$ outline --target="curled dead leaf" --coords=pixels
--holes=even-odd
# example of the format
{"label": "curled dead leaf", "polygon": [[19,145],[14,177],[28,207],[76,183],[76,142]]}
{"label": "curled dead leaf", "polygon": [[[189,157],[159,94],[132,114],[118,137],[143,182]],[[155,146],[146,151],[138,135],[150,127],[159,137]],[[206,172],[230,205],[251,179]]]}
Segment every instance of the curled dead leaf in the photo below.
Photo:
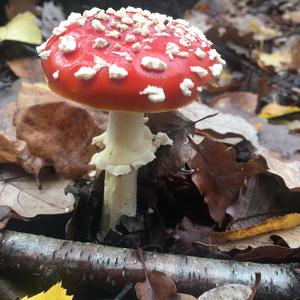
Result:
{"label": "curled dead leaf", "polygon": [[278,230],[292,228],[300,224],[300,213],[292,213],[294,214],[289,214],[282,216],[271,218],[264,222],[264,223],[237,230],[231,230],[223,232],[210,232],[211,237],[218,241],[219,243],[223,243],[229,241],[234,241],[243,239],[255,236],[263,233],[270,232]]}

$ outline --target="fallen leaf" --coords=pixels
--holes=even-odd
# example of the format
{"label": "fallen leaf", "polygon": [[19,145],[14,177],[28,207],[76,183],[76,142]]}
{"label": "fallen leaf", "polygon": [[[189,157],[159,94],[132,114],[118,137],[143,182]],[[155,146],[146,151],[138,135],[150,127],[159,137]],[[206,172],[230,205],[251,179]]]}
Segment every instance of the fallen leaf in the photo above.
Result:
{"label": "fallen leaf", "polygon": [[295,24],[299,24],[300,22],[300,11],[298,10],[294,11],[292,11],[284,13],[284,15],[282,16],[284,20],[288,20],[294,23]]}
{"label": "fallen leaf", "polygon": [[[231,134],[241,137],[238,141],[239,143],[243,139],[249,140],[253,146],[257,148],[259,147],[257,135],[255,128],[241,117],[234,116],[230,114],[226,114],[222,113],[203,104],[194,101],[190,104],[178,110],[185,116],[185,117],[193,121],[195,121],[208,115],[218,113],[215,117],[207,119],[196,124],[195,128],[199,130],[210,130],[224,136],[223,138],[226,138],[226,135]],[[199,140],[195,139],[198,143],[201,139]],[[219,138],[222,140],[222,137]]]}
{"label": "fallen leaf", "polygon": [[246,186],[240,194],[239,199],[226,210],[227,214],[231,216],[232,220],[228,228],[237,230],[263,223],[269,218],[286,214],[300,211],[300,204],[298,200],[299,193],[290,191],[286,186],[283,180],[278,176],[262,171],[262,173],[248,178]]}
{"label": "fallen leaf", "polygon": [[10,69],[19,77],[25,79],[27,79],[33,82],[40,82],[44,80],[44,75],[41,67],[40,60],[29,58],[19,58],[14,60],[6,61],[6,62]]}
{"label": "fallen leaf", "polygon": [[48,291],[44,292],[42,292],[34,296],[30,297],[26,296],[27,297],[22,298],[22,300],[72,300],[73,298],[73,296],[68,296],[67,294],[67,290],[62,287],[62,283],[60,282],[58,282],[58,283],[52,286]]}
{"label": "fallen leaf", "polygon": [[278,158],[281,157],[281,158],[290,159],[292,158],[294,154],[300,150],[300,135],[291,133],[289,129],[286,126],[269,124],[264,123],[258,132],[259,144],[261,145],[257,149],[258,154],[262,148],[275,153],[278,154]]}
{"label": "fallen leaf", "polygon": [[231,230],[223,232],[213,232],[209,234],[220,243],[223,243],[229,241],[234,241],[244,239],[258,235],[263,233],[276,231],[276,230],[293,228],[300,224],[300,213],[293,213],[295,214],[290,214],[283,216],[271,218],[265,221],[264,223],[237,230]]}
{"label": "fallen leaf", "polygon": [[185,216],[182,221],[170,232],[171,236],[175,239],[174,244],[172,247],[172,251],[179,253],[186,253],[184,254],[190,253],[193,248],[193,245],[195,241],[203,243],[211,244],[211,240],[208,234],[212,229],[207,226],[203,226],[195,224]]}
{"label": "fallen leaf", "polygon": [[[0,231],[5,228],[7,224],[13,213],[12,209],[10,207],[6,206],[1,206],[0,209]],[[1,232],[0,234],[0,239],[1,237]]]}
{"label": "fallen leaf", "polygon": [[299,225],[295,227],[288,229],[274,231],[249,238],[244,239],[236,241],[228,242],[218,245],[218,249],[222,251],[226,252],[230,251],[234,249],[245,250],[249,248],[249,247],[254,248],[262,247],[267,246],[275,246],[272,237],[276,236],[282,239],[286,243],[289,248],[298,249],[300,246],[300,227]]}
{"label": "fallen leaf", "polygon": [[16,138],[15,129],[13,125],[13,118],[16,110],[15,95],[15,87],[13,87],[7,95],[3,95],[1,103],[5,104],[0,108],[0,163],[10,163],[15,164],[21,166],[28,172],[33,174],[38,175],[41,169],[47,165],[46,163],[39,158],[32,156],[28,149],[27,143],[21,140]]}
{"label": "fallen leaf", "polygon": [[295,106],[287,106],[281,105],[277,103],[270,103],[263,107],[258,116],[264,118],[268,119],[277,117],[293,113],[300,112],[300,108]]}
{"label": "fallen leaf", "polygon": [[40,12],[37,6],[37,0],[9,0],[7,4],[5,4],[5,9],[6,15],[9,20],[21,13],[30,12],[38,16],[40,15]]}
{"label": "fallen leaf", "polygon": [[292,59],[291,54],[289,51],[274,51],[273,53],[259,52],[256,53],[258,61],[257,61],[260,66],[264,68],[264,67],[269,66],[273,67],[277,72],[283,70],[287,69],[290,64],[292,63]]}
{"label": "fallen leaf", "polygon": [[27,143],[31,154],[41,158],[55,166],[57,172],[62,175],[69,178],[79,177],[87,173],[90,168],[88,164],[92,155],[98,151],[96,147],[91,145],[91,139],[103,131],[106,126],[107,119],[107,115],[98,111],[88,110],[54,93],[44,85],[32,84],[23,82],[17,100],[17,113],[15,119],[18,138]]}
{"label": "fallen leaf", "polygon": [[298,51],[300,42],[300,37],[291,35],[285,42],[284,45],[276,49],[271,53],[269,53],[258,51],[256,52],[257,60],[258,65],[263,69],[266,67],[273,67],[277,72],[289,70],[293,70],[300,71],[300,52]]}
{"label": "fallen leaf", "polygon": [[70,180],[63,179],[54,174],[49,174],[41,178],[43,185],[43,189],[41,190],[37,187],[36,179],[32,176],[15,169],[11,169],[8,171],[6,167],[5,170],[0,173],[0,206],[8,206],[20,216],[26,218],[32,218],[38,215],[45,215],[62,214],[71,212],[74,208],[75,201],[72,195],[65,195],[64,189],[68,184],[72,184]]}
{"label": "fallen leaf", "polygon": [[280,237],[287,245],[288,247],[296,249],[300,248],[300,226],[296,226],[296,227],[290,229],[284,230],[280,230],[272,233],[271,237],[274,238],[276,235],[276,237]]}
{"label": "fallen leaf", "polygon": [[[67,178],[75,178],[80,177],[88,173],[91,168],[89,164],[91,158],[97,151],[97,147],[91,145],[92,138],[98,135],[103,131],[88,111],[78,106],[65,102],[54,102],[49,103],[33,105],[21,111],[18,115],[16,121],[16,125],[17,137],[27,143],[31,153],[45,160],[53,163],[57,173],[62,175]],[[102,125],[107,120],[103,116]]]}
{"label": "fallen leaf", "polygon": [[63,97],[53,92],[49,89],[47,85],[39,83],[34,83],[34,84],[22,81],[20,89],[18,93],[17,98],[16,107],[17,113],[21,110],[27,108],[28,108],[34,105],[41,104],[59,102],[65,101],[67,100]]}
{"label": "fallen leaf", "polygon": [[[257,24],[257,19],[255,20],[256,21],[252,20],[248,22],[248,27],[250,30],[251,31],[255,33],[254,38],[261,40],[274,37],[278,35],[278,32],[271,28],[269,28],[261,24]],[[253,17],[255,16],[250,16]]]}
{"label": "fallen leaf", "polygon": [[4,26],[0,27],[0,41],[9,40],[38,45],[42,42],[42,38],[40,30],[37,24],[36,18],[33,14],[29,12],[25,12],[16,16],[8,23]]}
{"label": "fallen leaf", "polygon": [[291,260],[295,261],[299,261],[300,257],[299,252],[299,248],[291,249],[286,247],[278,246],[260,246],[262,247],[252,248],[243,251],[235,250],[231,251],[231,259],[242,261],[254,261],[261,262],[261,261],[273,263],[278,262],[276,263],[281,263],[285,260],[291,261]]}
{"label": "fallen leaf", "polygon": [[148,278],[144,282],[135,284],[135,289],[136,295],[139,300],[163,300],[170,299],[172,295],[176,294],[177,290],[173,280],[170,277],[163,273],[158,271],[152,271],[147,273]]}
{"label": "fallen leaf", "polygon": [[2,132],[0,132],[0,164],[2,163],[6,163],[21,164],[22,158],[26,159],[25,158],[28,153],[27,144],[23,141],[17,139],[13,136],[11,136]]}
{"label": "fallen leaf", "polygon": [[219,286],[206,292],[199,297],[198,300],[217,300],[215,299],[222,300],[243,300],[248,299],[248,298],[252,293],[252,289],[249,287],[245,285],[237,284],[225,284],[221,286]]}
{"label": "fallen leaf", "polygon": [[204,195],[205,202],[207,203],[211,217],[221,226],[225,218],[226,210],[231,204],[237,200],[245,178],[245,174],[243,170],[243,164],[237,163],[236,160],[236,154],[234,148],[227,148],[224,144],[209,139],[205,139],[199,144],[192,143],[196,153],[193,159],[187,162],[191,170],[193,170],[192,179],[200,193]]}
{"label": "fallen leaf", "polygon": [[186,161],[192,158],[194,152],[191,146],[187,141],[187,135],[193,132],[194,125],[188,126],[191,121],[185,118],[183,115],[176,111],[172,111],[170,112],[165,112],[157,114],[158,113],[149,114],[149,121],[147,124],[151,130],[152,133],[162,132],[166,132],[173,141],[173,145],[170,147],[160,147],[157,152],[157,157],[151,164],[151,171],[154,177],[159,177],[168,176],[173,173],[175,174],[183,168],[185,167]]}
{"label": "fallen leaf", "polygon": [[236,28],[237,28],[240,36],[244,36],[252,32],[254,40],[261,41],[265,40],[266,39],[272,38],[280,34],[278,33],[280,32],[270,27],[272,26],[270,18],[269,18],[265,14],[262,18],[262,16],[257,16],[250,14],[246,14],[244,15],[235,17],[229,16],[228,21]]}
{"label": "fallen leaf", "polygon": [[276,157],[273,152],[266,150],[268,149],[260,148],[259,150],[259,154],[263,156],[265,159],[267,163],[269,172],[279,175],[284,181],[286,185],[289,189],[293,189],[298,188],[300,187],[300,165],[299,161],[288,161],[276,158]]}
{"label": "fallen leaf", "polygon": [[250,92],[226,92],[214,97],[209,101],[209,105],[217,109],[221,109],[224,113],[224,109],[226,109],[226,112],[230,113],[230,109],[232,108],[236,108],[241,110],[246,113],[254,115],[255,113],[258,102],[258,95]]}
{"label": "fallen leaf", "polygon": [[208,93],[217,94],[231,90],[236,89],[237,89],[241,86],[243,78],[243,74],[238,72],[231,72],[227,69],[225,67],[222,72],[218,78],[214,78],[214,81],[209,81],[205,88],[206,89]]}

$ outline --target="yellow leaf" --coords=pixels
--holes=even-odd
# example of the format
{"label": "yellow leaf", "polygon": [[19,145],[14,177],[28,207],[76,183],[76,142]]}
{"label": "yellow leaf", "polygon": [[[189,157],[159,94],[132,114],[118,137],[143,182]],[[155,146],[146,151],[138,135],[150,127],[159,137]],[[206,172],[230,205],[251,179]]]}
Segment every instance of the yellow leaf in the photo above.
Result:
{"label": "yellow leaf", "polygon": [[248,24],[248,28],[252,31],[256,33],[260,34],[267,37],[273,37],[277,35],[277,32],[274,30],[270,28],[264,26],[260,26],[253,21],[250,21]]}
{"label": "yellow leaf", "polygon": [[216,232],[210,233],[211,237],[216,240],[220,243],[231,241],[235,241],[252,237],[261,234],[274,231],[285,229],[293,228],[300,224],[300,213],[291,213],[293,214],[288,214],[284,216],[276,217],[268,219],[263,223],[251,226],[246,228],[235,230],[231,230],[223,232]]}
{"label": "yellow leaf", "polygon": [[291,106],[286,106],[275,103],[270,103],[263,107],[263,108],[258,116],[264,118],[269,119],[277,117],[282,116],[293,113],[300,112],[300,108],[299,107]]}
{"label": "yellow leaf", "polygon": [[60,282],[51,287],[48,291],[44,292],[42,292],[36,295],[29,298],[27,296],[21,299],[24,300],[72,300],[73,298],[73,296],[69,296],[65,293],[68,292],[62,287],[62,283]]}
{"label": "yellow leaf", "polygon": [[40,29],[37,24],[36,17],[30,12],[24,12],[26,13],[19,14],[4,26],[0,27],[0,41],[8,40],[22,42],[32,44],[40,44],[42,41],[42,37]]}
{"label": "yellow leaf", "polygon": [[284,70],[288,68],[292,61],[291,53],[290,52],[286,50],[287,51],[276,51],[272,53],[261,52],[257,52],[258,62],[259,63],[264,66],[270,66],[274,67],[276,71]]}

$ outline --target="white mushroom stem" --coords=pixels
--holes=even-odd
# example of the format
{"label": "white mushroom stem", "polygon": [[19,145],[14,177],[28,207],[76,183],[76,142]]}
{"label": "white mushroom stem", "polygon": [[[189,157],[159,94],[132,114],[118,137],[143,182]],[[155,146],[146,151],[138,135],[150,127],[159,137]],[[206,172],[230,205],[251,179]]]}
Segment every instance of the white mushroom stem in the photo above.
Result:
{"label": "white mushroom stem", "polygon": [[119,222],[122,215],[132,216],[132,217],[136,215],[136,211],[137,187],[137,176],[138,170],[132,170],[130,174],[117,176],[113,175],[108,172],[105,173],[104,192],[104,199],[100,223],[100,230],[98,236],[101,240],[105,237],[105,235],[109,232],[110,228],[114,228]]}
{"label": "white mushroom stem", "polygon": [[104,239],[110,228],[114,228],[119,223],[121,215],[136,216],[137,171],[139,167],[146,164],[155,158],[154,152],[156,151],[157,147],[153,140],[153,136],[148,127],[144,125],[144,113],[110,112],[107,131],[98,137],[94,138],[93,143],[105,149],[93,156],[91,163],[96,165],[97,170],[105,170],[104,200],[101,220],[99,237]]}

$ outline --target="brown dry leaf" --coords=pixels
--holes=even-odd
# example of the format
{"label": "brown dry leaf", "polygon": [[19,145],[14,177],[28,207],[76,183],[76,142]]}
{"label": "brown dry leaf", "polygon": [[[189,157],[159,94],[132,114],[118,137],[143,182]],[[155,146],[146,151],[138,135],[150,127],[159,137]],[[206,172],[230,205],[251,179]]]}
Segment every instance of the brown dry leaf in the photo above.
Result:
{"label": "brown dry leaf", "polygon": [[225,108],[227,112],[230,112],[230,109],[233,108],[241,110],[246,113],[253,115],[255,114],[256,109],[258,102],[258,95],[250,92],[227,92],[222,94],[221,94],[212,98],[209,103],[209,105],[217,109],[221,109],[223,112]]}
{"label": "brown dry leaf", "polygon": [[140,300],[196,300],[196,298],[191,295],[181,293],[177,293],[177,290],[174,282],[171,277],[161,272],[157,271],[152,271],[149,273],[147,273],[147,277],[145,281],[141,283],[137,283],[135,286],[136,297]]}
{"label": "brown dry leaf", "polygon": [[29,80],[33,82],[40,82],[44,81],[44,75],[41,66],[40,60],[36,59],[28,58],[19,58],[14,60],[6,61],[6,62],[10,69],[20,78]]}
{"label": "brown dry leaf", "polygon": [[21,166],[28,172],[33,174],[38,175],[41,169],[42,168],[47,165],[44,161],[37,157],[35,157],[29,152],[28,148],[27,143],[21,140],[16,138],[15,129],[13,125],[13,119],[16,109],[16,104],[14,100],[15,87],[13,87],[11,91],[2,99],[4,103],[8,103],[0,108],[0,163],[10,163],[15,164]]}
{"label": "brown dry leaf", "polygon": [[37,0],[9,0],[7,4],[5,4],[5,10],[7,17],[9,20],[13,18],[15,16],[21,13],[29,11],[38,16],[42,13],[40,11],[37,7]]}
{"label": "brown dry leaf", "polygon": [[158,271],[152,271],[147,274],[148,275],[145,282],[135,284],[135,289],[136,295],[139,300],[166,300],[171,298],[177,291],[176,287],[173,280],[170,277],[163,273]]}
{"label": "brown dry leaf", "polygon": [[225,284],[221,286],[219,286],[206,292],[199,297],[198,300],[243,300],[248,299],[248,298],[252,293],[252,289],[249,287],[245,285],[237,284]]}
{"label": "brown dry leaf", "polygon": [[239,261],[254,261],[259,262],[268,260],[269,262],[276,263],[274,262],[281,263],[285,260],[289,261],[293,260],[294,261],[299,261],[300,259],[299,248],[293,249],[281,246],[264,246],[251,249],[243,250],[238,251],[234,250],[230,253],[232,258]]}
{"label": "brown dry leaf", "polygon": [[293,228],[300,224],[300,213],[293,213],[295,214],[290,214],[283,216],[271,218],[263,223],[245,228],[237,230],[231,230],[223,232],[213,232],[209,234],[220,243],[224,243],[228,241],[235,241],[244,239],[268,232],[272,232],[277,230]]}
{"label": "brown dry leaf", "polygon": [[300,12],[299,10],[297,11],[293,11],[287,12],[283,15],[283,19],[286,20],[292,21],[295,24],[300,24]]}
{"label": "brown dry leaf", "polygon": [[0,173],[0,207],[9,207],[21,217],[30,218],[40,215],[44,215],[61,214],[71,212],[74,208],[75,201],[72,195],[65,195],[64,190],[65,186],[72,183],[70,180],[63,179],[54,174],[50,174],[42,178],[43,186],[42,190],[38,189],[35,178],[33,176],[27,175],[19,170],[12,170],[6,171]]}
{"label": "brown dry leaf", "polygon": [[[16,121],[17,137],[27,142],[29,148],[31,153],[53,164],[58,174],[68,178],[76,178],[85,175],[90,169],[89,163],[92,156],[97,152],[97,148],[91,145],[92,138],[98,135],[103,131],[88,111],[78,106],[65,102],[52,102],[54,103],[37,104],[22,110],[18,115]],[[106,119],[104,116],[102,120],[102,125],[105,123]]]}
{"label": "brown dry leaf", "polygon": [[0,108],[0,163],[12,163],[19,164],[22,156],[26,155],[27,147],[26,143],[20,140],[16,139],[15,134],[15,129],[13,126],[12,121],[16,107],[15,102],[9,103]]}
{"label": "brown dry leaf", "polygon": [[92,155],[97,151],[97,147],[91,146],[91,139],[104,129],[107,118],[103,113],[97,113],[89,111],[71,102],[49,90],[47,86],[38,84],[32,84],[23,82],[17,101],[17,114],[15,120],[18,138],[27,142],[31,153],[40,157],[55,166],[57,172],[62,175],[69,178],[79,177],[87,173],[90,167],[88,164]]}
{"label": "brown dry leaf", "polygon": [[161,177],[170,175],[172,173],[176,174],[180,170],[185,167],[186,161],[193,157],[194,152],[190,144],[186,142],[187,135],[193,131],[193,128],[189,127],[185,127],[189,124],[190,120],[186,119],[183,115],[176,111],[169,112],[163,112],[158,114],[156,113],[149,114],[149,121],[147,124],[151,130],[151,132],[156,133],[160,131],[168,133],[168,135],[173,141],[172,147],[160,147],[157,153],[157,157],[151,164],[151,172],[157,177]]}
{"label": "brown dry leaf", "polygon": [[181,222],[177,224],[175,228],[171,231],[169,231],[170,235],[174,238],[174,244],[171,250],[181,254],[184,253],[190,253],[193,249],[195,241],[211,245],[211,240],[208,233],[212,231],[212,228],[206,226],[202,226],[195,224],[189,219],[186,217],[184,217]]}
{"label": "brown dry leaf", "polygon": [[243,170],[243,164],[237,163],[236,160],[236,154],[234,148],[229,148],[223,144],[209,139],[204,139],[202,143],[197,145],[192,140],[191,142],[196,152],[197,152],[193,159],[188,161],[188,164],[191,170],[195,170],[192,174],[192,179],[200,192],[204,197],[209,209],[211,217],[221,226],[224,220],[227,208],[237,200],[246,175]]}
{"label": "brown dry leaf", "polygon": [[51,91],[46,84],[40,84],[36,83],[34,84],[22,81],[21,83],[21,87],[17,96],[17,100],[16,104],[17,112],[21,110],[37,104],[41,104],[57,102],[65,101],[66,99],[63,97]]}

